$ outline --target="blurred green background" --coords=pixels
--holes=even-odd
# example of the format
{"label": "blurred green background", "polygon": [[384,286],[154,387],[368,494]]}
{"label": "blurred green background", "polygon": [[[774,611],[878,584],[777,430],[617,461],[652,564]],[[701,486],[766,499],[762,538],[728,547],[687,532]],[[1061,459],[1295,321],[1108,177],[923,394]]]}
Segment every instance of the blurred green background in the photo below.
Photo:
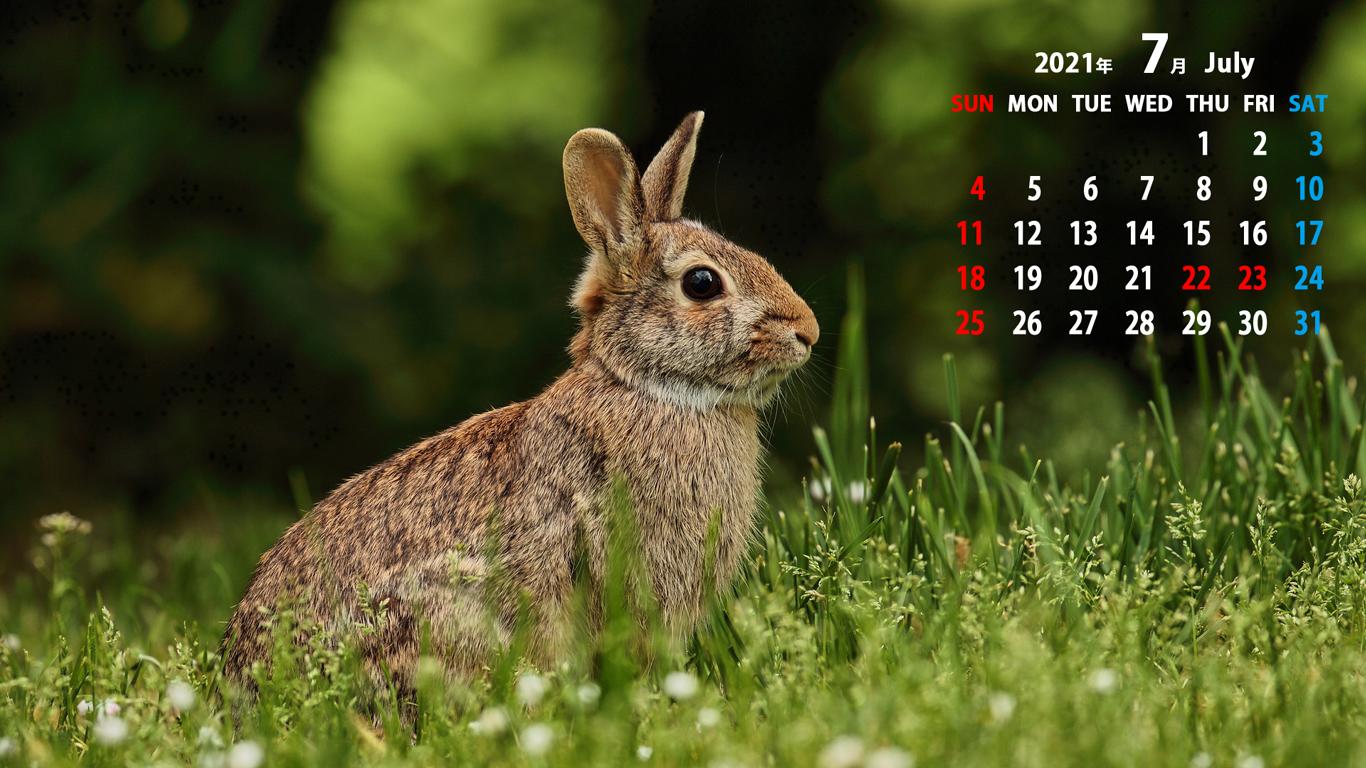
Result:
{"label": "blurred green background", "polygon": [[[956,353],[967,404],[1006,400],[1009,439],[1078,473],[1096,465],[1137,420],[1146,376],[1116,318],[1088,339],[1068,337],[1059,318],[1036,340],[1009,335],[1011,309],[1080,306],[1053,265],[1048,289],[1027,297],[1013,290],[1013,220],[1041,218],[1060,239],[1069,219],[1096,218],[1108,237],[1079,263],[1122,264],[1124,220],[1158,219],[1153,308],[1176,390],[1193,397],[1189,346],[1180,336],[1179,266],[1192,257],[1178,242],[1183,219],[1211,217],[1224,233],[1198,255],[1223,281],[1203,302],[1230,323],[1240,308],[1266,308],[1272,331],[1248,344],[1274,372],[1301,343],[1291,335],[1293,308],[1321,309],[1346,360],[1366,354],[1366,307],[1355,300],[1366,282],[1366,3],[1106,0],[934,0],[629,2],[625,0],[136,0],[6,4],[0,38],[0,534],[29,528],[38,515],[59,511],[149,525],[239,526],[245,509],[292,510],[391,453],[472,413],[534,395],[565,367],[574,320],[566,302],[583,253],[564,200],[559,153],[573,131],[592,124],[616,131],[644,162],[688,110],[707,110],[686,210],[772,261],[810,301],[825,329],[812,376],[773,421],[774,477],[799,474],[809,451],[809,423],[824,418],[846,270],[856,260],[868,275],[873,392],[880,433],[916,444],[946,417],[941,354]],[[1192,116],[1072,115],[1066,93],[1154,93],[1277,93],[1277,114]],[[1201,70],[1210,50],[1258,59],[1249,80],[1139,74],[1150,50],[1141,32],[1171,32],[1168,53]],[[989,238],[970,260],[988,265],[990,289],[969,298],[958,288],[957,220],[984,219]],[[1329,222],[1311,263],[1322,263],[1328,287],[1309,296],[1289,290],[1304,250],[1292,246],[1293,221],[1308,217]],[[1110,75],[1034,75],[1035,51],[1089,51],[1117,62]],[[1062,93],[1063,112],[1037,117],[1004,113],[1008,93]],[[1139,217],[1126,190],[1143,167],[1172,182]],[[1240,217],[1269,221],[1273,242],[1249,257],[1232,234]],[[1272,286],[1254,297],[1231,289],[1236,264],[1267,263]],[[1213,175],[1218,214],[1192,215],[1188,191],[1196,172]],[[1093,174],[1112,186],[1084,217],[1064,191]],[[956,309],[986,308],[993,324],[982,338],[956,337]],[[1290,93],[1329,93],[1328,112],[1306,118],[1282,111]],[[994,93],[994,115],[951,114],[953,93]],[[1308,172],[1328,180],[1323,202],[1298,202],[1291,179]],[[1093,306],[1134,306],[1110,271]],[[1255,165],[1245,141],[1254,129],[1270,134],[1272,154]],[[1026,177],[1043,174],[1051,193],[1039,205],[1024,202]],[[1238,192],[1259,172],[1272,179],[1266,201]],[[1324,155],[1306,156],[1309,129],[1325,133]],[[1211,157],[1199,157],[1195,132],[1212,131]],[[983,173],[989,195],[979,203],[966,190]]]}

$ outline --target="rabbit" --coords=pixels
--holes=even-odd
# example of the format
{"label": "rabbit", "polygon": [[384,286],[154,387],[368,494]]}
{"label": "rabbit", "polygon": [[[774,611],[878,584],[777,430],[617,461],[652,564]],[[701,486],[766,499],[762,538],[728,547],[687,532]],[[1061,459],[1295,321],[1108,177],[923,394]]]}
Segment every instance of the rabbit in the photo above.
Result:
{"label": "rabbit", "polygon": [[718,591],[732,583],[754,530],[761,478],[760,412],[773,401],[781,382],[807,361],[820,333],[813,311],[765,259],[680,214],[704,113],[687,115],[642,175],[618,137],[595,127],[576,132],[562,153],[565,187],[573,222],[589,249],[571,301],[582,323],[570,346],[572,366],[542,393],[527,401],[483,413],[419,443],[343,483],[290,528],[261,559],[224,632],[223,663],[227,679],[255,692],[253,665],[271,663],[271,620],[278,605],[290,600],[319,627],[357,636],[359,652],[378,687],[412,691],[420,652],[434,654],[448,675],[480,675],[493,651],[509,643],[519,611],[527,603],[537,612],[531,651],[546,664],[564,650],[554,627],[565,620],[579,562],[594,579],[603,574],[608,496],[623,479],[638,534],[640,560],[664,625],[681,634],[697,623],[704,607],[704,571],[710,569]]}

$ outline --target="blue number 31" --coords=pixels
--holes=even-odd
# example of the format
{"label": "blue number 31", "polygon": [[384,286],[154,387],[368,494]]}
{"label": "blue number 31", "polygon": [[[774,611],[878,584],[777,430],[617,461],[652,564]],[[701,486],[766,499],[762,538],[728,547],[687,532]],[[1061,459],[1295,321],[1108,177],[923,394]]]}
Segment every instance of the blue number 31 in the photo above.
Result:
{"label": "blue number 31", "polygon": [[1309,312],[1300,309],[1296,314],[1299,326],[1294,335],[1305,335],[1308,331],[1308,319],[1311,315],[1313,319],[1313,334],[1317,336],[1320,332],[1320,311],[1316,310]]}

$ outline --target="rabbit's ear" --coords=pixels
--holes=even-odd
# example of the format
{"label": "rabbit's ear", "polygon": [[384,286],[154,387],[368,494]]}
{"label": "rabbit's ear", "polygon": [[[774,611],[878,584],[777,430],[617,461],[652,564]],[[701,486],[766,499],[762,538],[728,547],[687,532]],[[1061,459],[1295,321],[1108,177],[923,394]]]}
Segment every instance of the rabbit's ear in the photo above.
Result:
{"label": "rabbit's ear", "polygon": [[686,116],[668,141],[651,162],[643,175],[642,184],[647,219],[653,221],[671,221],[681,217],[683,201],[695,153],[697,136],[705,114],[701,111],[696,111]]}
{"label": "rabbit's ear", "polygon": [[[642,243],[644,222],[640,183],[637,168],[627,149],[615,135],[602,129],[582,129],[572,137],[564,150],[563,159],[566,192],[575,225],[584,240],[595,252],[595,266],[606,266],[613,274],[626,267]],[[597,265],[599,255],[605,259],[605,264]]]}

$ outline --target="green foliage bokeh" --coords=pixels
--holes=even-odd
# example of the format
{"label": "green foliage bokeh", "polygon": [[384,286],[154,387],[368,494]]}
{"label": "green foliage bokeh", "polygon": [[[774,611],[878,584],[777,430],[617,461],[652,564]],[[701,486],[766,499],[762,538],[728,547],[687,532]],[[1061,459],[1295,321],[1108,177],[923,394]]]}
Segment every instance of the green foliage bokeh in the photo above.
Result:
{"label": "green foliage bokeh", "polygon": [[[1190,7],[1166,0],[875,0],[847,5],[695,3],[658,8],[630,0],[346,0],[337,4],[147,0],[130,6],[101,1],[16,15],[0,62],[0,529],[56,511],[213,519],[220,499],[255,495],[302,507],[350,474],[469,414],[533,395],[564,367],[574,320],[566,300],[584,253],[564,203],[558,156],[570,133],[589,124],[615,129],[644,161],[686,110],[708,109],[688,212],[763,253],[811,300],[831,340],[836,338],[845,261],[866,265],[871,389],[884,431],[908,437],[940,425],[946,413],[939,356],[955,353],[964,401],[977,406],[1002,397],[1022,415],[1013,434],[1080,472],[1103,460],[1078,446],[1104,445],[1133,424],[1143,372],[1130,341],[1038,351],[1011,338],[1002,325],[982,340],[955,337],[957,230],[973,176],[986,172],[999,190],[1030,173],[1067,174],[1078,150],[1106,148],[1074,114],[1029,119],[1002,113],[1008,92],[1126,89],[1117,75],[1048,80],[1031,76],[1034,50],[1094,51],[1133,71],[1149,50],[1139,33],[1167,28],[1177,53],[1254,50],[1271,86],[1332,94],[1319,124],[1332,141],[1319,163],[1331,190],[1318,210],[1333,228],[1320,254],[1331,286],[1315,299],[1338,328],[1360,327],[1366,312],[1353,298],[1366,278],[1366,64],[1366,1],[1282,5],[1221,0]],[[811,382],[773,422],[774,474],[792,474],[810,452],[807,424],[825,413],[833,353],[819,349]],[[970,120],[947,110],[951,93],[996,93],[998,114]],[[1181,381],[1183,351],[1167,344],[1178,411],[1195,407],[1193,381]],[[1284,270],[1260,303],[1282,319],[1293,304]],[[1258,350],[1274,371],[1289,340],[1284,319]],[[1305,209],[1282,196],[1259,213],[1284,225]],[[1008,317],[1012,298],[997,291],[981,299],[997,317]],[[1362,334],[1340,333],[1344,359],[1360,358]],[[1229,135],[1250,124],[1230,113],[1212,124]],[[1267,123],[1286,133],[1304,124],[1280,113]],[[1245,158],[1228,157],[1229,178],[1247,175]]]}

